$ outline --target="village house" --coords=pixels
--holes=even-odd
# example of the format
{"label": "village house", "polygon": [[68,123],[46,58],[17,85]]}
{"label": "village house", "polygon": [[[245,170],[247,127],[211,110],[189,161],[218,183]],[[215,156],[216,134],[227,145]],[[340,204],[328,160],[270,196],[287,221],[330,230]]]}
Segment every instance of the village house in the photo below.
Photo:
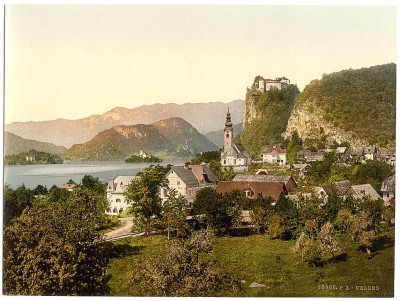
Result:
{"label": "village house", "polygon": [[74,184],[65,183],[60,186],[61,189],[65,189],[71,192],[77,187],[77,186]]}
{"label": "village house", "polygon": [[290,193],[294,192],[297,187],[297,183],[295,181],[292,176],[287,176],[265,175],[254,175],[242,174],[238,174],[233,178],[232,182],[251,182],[272,183],[283,183],[285,186],[285,190],[289,193]]}
{"label": "village house", "polygon": [[335,195],[341,197],[347,196],[351,196],[357,199],[368,198],[372,200],[377,200],[382,198],[370,184],[351,185],[350,181],[346,180],[344,181],[340,181],[332,184],[324,185],[323,184],[321,194],[326,197],[331,195]]}
{"label": "village house", "polygon": [[251,157],[244,147],[243,145],[233,143],[234,136],[230,113],[228,108],[228,110],[225,124],[224,135],[224,143],[223,150],[221,153],[221,166],[227,168],[232,167],[236,171],[244,171],[248,170],[248,169],[251,164]]}
{"label": "village house", "polygon": [[250,181],[221,181],[217,183],[216,191],[222,194],[233,191],[237,190],[242,191],[247,198],[252,199],[256,199],[260,193],[264,198],[269,197],[273,198],[277,202],[281,194],[286,195],[288,194],[285,184],[282,182],[272,182]]}
{"label": "village house", "polygon": [[270,79],[265,79],[262,77],[260,77],[258,81],[258,90],[262,92],[265,92],[269,90],[273,87],[274,87],[280,90],[285,89],[290,85],[290,80],[285,77],[281,77],[274,79],[276,80]]}
{"label": "village house", "polygon": [[376,156],[376,147],[374,146],[368,146],[364,148],[364,154],[365,160],[375,160]]}
{"label": "village house", "polygon": [[[191,207],[198,190],[205,187],[210,187],[215,188],[218,182],[218,178],[208,167],[205,163],[198,165],[190,165],[186,164],[183,166],[172,166],[165,176],[168,181],[168,188],[174,189],[181,195],[187,199],[189,207]],[[168,193],[167,189],[163,188],[161,192],[161,198],[164,199],[168,198]]]}
{"label": "village house", "polygon": [[395,164],[395,158],[396,158],[394,149],[379,149],[377,152],[376,159],[387,163],[388,164],[394,166]]}
{"label": "village house", "polygon": [[382,183],[381,187],[382,197],[384,201],[385,206],[393,205],[390,203],[393,202],[395,198],[395,170],[393,170],[390,174]]}
{"label": "village house", "polygon": [[299,159],[303,159],[306,162],[312,162],[323,161],[325,157],[325,153],[321,151],[313,152],[309,150],[300,150],[297,154],[297,155]]}
{"label": "village house", "polygon": [[106,195],[107,199],[109,203],[109,207],[106,211],[106,214],[116,215],[122,212],[127,209],[130,205],[125,198],[124,193],[131,181],[137,178],[137,176],[118,176],[114,179],[109,179],[107,186]]}
{"label": "village house", "polygon": [[299,177],[304,177],[306,172],[311,168],[311,165],[307,163],[302,163],[304,164],[292,164],[290,165],[290,169],[298,172]]}
{"label": "village house", "polygon": [[287,153],[285,149],[284,149],[280,146],[273,146],[271,147],[265,147],[262,151],[262,159],[263,163],[276,163],[280,165],[286,165],[287,159]]}

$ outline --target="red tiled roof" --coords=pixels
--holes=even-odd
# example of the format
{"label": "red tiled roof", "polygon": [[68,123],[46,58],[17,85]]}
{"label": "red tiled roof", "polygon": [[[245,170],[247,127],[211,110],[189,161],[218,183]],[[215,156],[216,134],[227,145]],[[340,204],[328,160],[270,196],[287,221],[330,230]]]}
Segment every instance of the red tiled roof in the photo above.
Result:
{"label": "red tiled roof", "polygon": [[252,199],[256,199],[258,194],[261,193],[263,197],[271,196],[273,199],[278,200],[281,193],[288,194],[284,183],[262,182],[239,182],[225,181],[221,181],[217,184],[216,191],[219,193],[225,193],[230,192],[236,190],[242,191],[251,190],[252,194],[249,198]]}

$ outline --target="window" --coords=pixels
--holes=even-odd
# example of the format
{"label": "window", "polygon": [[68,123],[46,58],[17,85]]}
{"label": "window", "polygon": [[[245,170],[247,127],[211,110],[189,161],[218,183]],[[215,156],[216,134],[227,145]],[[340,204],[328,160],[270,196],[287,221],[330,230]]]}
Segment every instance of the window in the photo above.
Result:
{"label": "window", "polygon": [[123,208],[120,208],[119,211],[119,213],[122,213],[123,212]]}
{"label": "window", "polygon": [[223,164],[226,164],[226,160],[222,161],[225,163]]}
{"label": "window", "polygon": [[115,206],[113,209],[113,213],[118,213],[117,208]]}
{"label": "window", "polygon": [[177,180],[177,185],[180,185],[181,184],[179,180]]}
{"label": "window", "polygon": [[118,198],[117,200],[116,198],[116,202],[121,202],[121,199]]}
{"label": "window", "polygon": [[227,133],[226,136],[226,138],[229,138],[229,133]]}

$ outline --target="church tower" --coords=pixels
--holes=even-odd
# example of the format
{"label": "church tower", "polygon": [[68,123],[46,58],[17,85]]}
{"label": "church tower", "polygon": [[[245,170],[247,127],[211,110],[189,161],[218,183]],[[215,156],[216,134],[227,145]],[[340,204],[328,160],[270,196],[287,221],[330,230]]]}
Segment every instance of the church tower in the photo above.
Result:
{"label": "church tower", "polygon": [[232,148],[233,144],[233,129],[231,119],[231,115],[228,107],[228,110],[226,118],[224,133],[224,147],[223,152],[225,153],[229,151]]}

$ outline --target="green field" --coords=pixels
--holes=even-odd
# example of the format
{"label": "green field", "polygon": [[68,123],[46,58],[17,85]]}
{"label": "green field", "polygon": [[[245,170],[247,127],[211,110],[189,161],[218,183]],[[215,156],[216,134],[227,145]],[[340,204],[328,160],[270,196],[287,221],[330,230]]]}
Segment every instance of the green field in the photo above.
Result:
{"label": "green field", "polygon": [[[312,296],[349,297],[390,297],[394,295],[394,229],[392,228],[381,234],[381,238],[373,253],[370,257],[346,236],[340,236],[339,240],[342,250],[333,260],[330,256],[324,257],[324,265],[320,267],[311,267],[306,263],[302,263],[299,255],[292,253],[291,248],[296,241],[271,240],[268,235],[256,235],[245,237],[218,237],[213,240],[213,251],[208,254],[201,254],[200,260],[215,260],[227,272],[242,280],[243,286],[239,296],[301,297]],[[136,263],[156,255],[165,250],[166,239],[161,236],[153,236],[148,238],[140,237],[127,239],[114,243],[114,257],[110,260],[109,272],[112,276],[109,283],[112,295],[119,296],[138,296],[137,289],[128,281],[133,272],[137,272]],[[250,288],[249,285],[254,282],[265,285],[265,287]],[[232,295],[227,291],[226,296]]]}

